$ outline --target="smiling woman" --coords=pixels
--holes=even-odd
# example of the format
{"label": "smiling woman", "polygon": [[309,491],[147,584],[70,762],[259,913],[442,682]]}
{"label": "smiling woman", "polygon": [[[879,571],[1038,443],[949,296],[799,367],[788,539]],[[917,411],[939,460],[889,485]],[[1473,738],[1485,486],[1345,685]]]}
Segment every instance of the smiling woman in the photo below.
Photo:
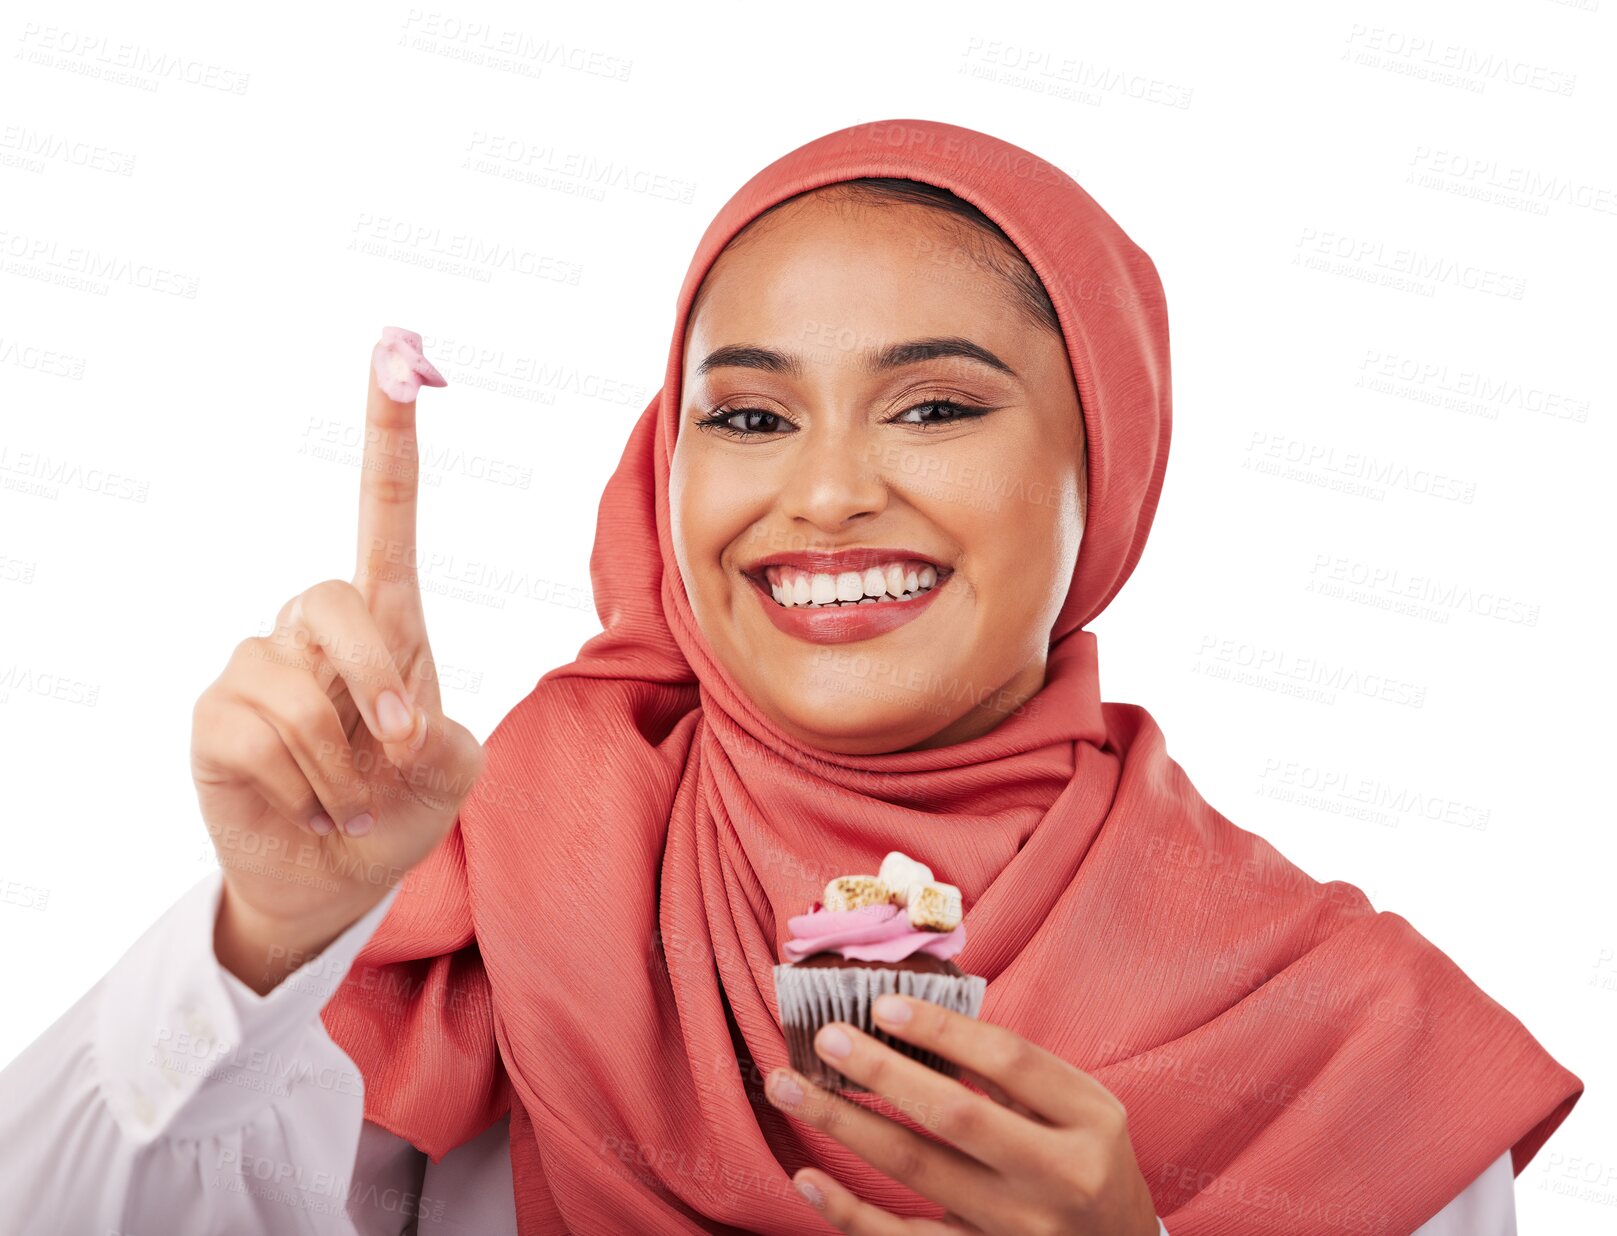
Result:
{"label": "smiling woman", "polygon": [[[1082,535],[1085,480],[1082,415],[1056,314],[1035,273],[997,226],[948,191],[895,179],[860,179],[805,193],[767,211],[730,242],[697,291],[685,348],[685,400],[670,482],[674,548],[701,631],[754,703],[797,740],[832,751],[866,753],[945,745],[984,733],[1042,688],[1051,627],[1067,592]],[[852,676],[819,672],[825,646],[880,638],[883,652],[923,682],[917,691],[877,693]]]}
{"label": "smiling woman", "polygon": [[[1145,708],[1102,701],[1095,619],[1136,569],[1158,507],[1173,421],[1166,302],[1153,262],[1069,175],[1013,144],[942,122],[896,120],[838,130],[788,153],[744,183],[703,234],[679,295],[662,387],[636,423],[601,500],[591,570],[603,630],[517,704],[483,746],[441,711],[414,563],[416,381],[437,375],[410,331],[389,332],[372,365],[355,582],[325,581],[287,601],[272,638],[244,641],[195,710],[192,767],[223,870],[203,881],[6,1074],[0,1101],[0,1184],[61,1206],[33,1230],[630,1233],[1159,1236],[1334,1235],[1512,1236],[1511,1182],[1568,1115],[1583,1085],[1423,935],[1349,884],[1316,881],[1199,795]],[[855,1009],[819,994],[893,992],[900,971],[981,1005],[882,994]],[[798,1066],[810,1041],[832,1093],[792,1066],[777,982],[787,989]],[[353,1177],[345,1206],[319,1193]]]}

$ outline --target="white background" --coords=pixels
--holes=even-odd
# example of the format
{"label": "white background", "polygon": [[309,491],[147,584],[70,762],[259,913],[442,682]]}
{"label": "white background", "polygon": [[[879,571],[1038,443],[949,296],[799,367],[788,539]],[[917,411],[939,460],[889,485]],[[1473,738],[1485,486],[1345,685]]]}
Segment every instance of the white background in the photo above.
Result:
{"label": "white background", "polygon": [[[914,116],[963,124],[1020,144],[1072,173],[1153,257],[1168,288],[1176,420],[1163,504],[1135,576],[1098,622],[1105,698],[1144,704],[1208,801],[1321,879],[1347,879],[1416,925],[1587,1083],[1588,1095],[1517,1183],[1522,1232],[1608,1232],[1617,1220],[1617,918],[1613,912],[1610,535],[1613,416],[1611,280],[1617,220],[1612,0],[1494,4],[743,5],[300,5],[165,12],[31,0],[0,20],[0,754],[5,773],[0,858],[0,1060],[11,1059],[212,861],[187,770],[190,708],[236,644],[309,583],[352,574],[363,392],[370,345],[384,323],[420,330],[451,387],[423,396],[422,576],[448,711],[481,735],[597,628],[587,574],[597,500],[633,420],[661,379],[678,288],[702,228],[741,182],[785,151],[849,123]],[[466,242],[517,257],[435,268]]]}

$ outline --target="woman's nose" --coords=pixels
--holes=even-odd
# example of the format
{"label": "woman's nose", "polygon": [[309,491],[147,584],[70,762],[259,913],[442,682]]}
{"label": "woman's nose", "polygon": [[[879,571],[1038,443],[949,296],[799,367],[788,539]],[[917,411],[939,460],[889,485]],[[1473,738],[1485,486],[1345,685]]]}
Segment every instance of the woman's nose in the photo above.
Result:
{"label": "woman's nose", "polygon": [[875,515],[885,508],[888,494],[875,441],[863,427],[842,426],[831,428],[816,426],[803,433],[803,440],[789,464],[789,477],[779,499],[782,513],[791,518],[806,520],[827,531],[837,531],[858,517]]}

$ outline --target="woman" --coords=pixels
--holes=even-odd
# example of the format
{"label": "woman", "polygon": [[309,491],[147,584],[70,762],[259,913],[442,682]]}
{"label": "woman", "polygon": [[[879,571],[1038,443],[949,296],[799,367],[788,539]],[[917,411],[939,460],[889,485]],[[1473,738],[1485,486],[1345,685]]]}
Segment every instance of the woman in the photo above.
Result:
{"label": "woman", "polygon": [[[592,572],[604,630],[513,709],[482,749],[440,711],[414,578],[414,383],[442,381],[401,331],[376,353],[355,585],[318,584],[282,609],[276,638],[247,642],[198,706],[195,760],[203,811],[223,861],[7,1074],[7,1143],[33,1141],[8,1181],[56,1204],[67,1150],[100,1166],[75,1216],[182,1230],[388,1230],[566,1232],[1154,1233],[1514,1232],[1509,1185],[1572,1108],[1582,1084],[1429,942],[1347,884],[1318,884],[1199,798],[1143,708],[1100,703],[1095,636],[1086,630],[1139,561],[1164,479],[1171,411],[1165,305],[1153,264],[1077,184],[1023,149],[957,126],[909,120],[854,126],[796,149],[745,184],[706,231],[681,292],[665,385],[636,426],[601,503]],[[959,965],[990,981],[977,1021],[903,1001],[883,1028],[962,1063],[967,1085],[930,1073],[848,1026],[822,1032],[816,1049],[873,1093],[834,1099],[788,1069],[770,979],[787,927],[835,874],[873,870],[890,849],[915,856],[964,890],[969,937]],[[265,1098],[262,1078],[290,1075],[288,1093]],[[212,925],[221,975],[197,943]]]}

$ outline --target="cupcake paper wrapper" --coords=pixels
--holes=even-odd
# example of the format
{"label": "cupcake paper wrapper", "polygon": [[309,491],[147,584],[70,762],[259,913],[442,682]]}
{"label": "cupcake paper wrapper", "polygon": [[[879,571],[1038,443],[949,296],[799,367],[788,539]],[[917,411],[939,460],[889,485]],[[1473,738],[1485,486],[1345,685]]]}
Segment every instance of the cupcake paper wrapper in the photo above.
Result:
{"label": "cupcake paper wrapper", "polygon": [[951,1061],[895,1038],[876,1027],[871,1016],[872,1004],[882,994],[895,993],[922,999],[971,1017],[977,1017],[986,989],[986,978],[973,975],[958,976],[908,970],[855,967],[805,967],[779,963],[773,970],[779,1011],[792,1067],[816,1085],[826,1089],[861,1092],[867,1089],[840,1074],[815,1055],[812,1041],[821,1026],[834,1020],[849,1023],[902,1053],[949,1077],[958,1076],[958,1067]]}

